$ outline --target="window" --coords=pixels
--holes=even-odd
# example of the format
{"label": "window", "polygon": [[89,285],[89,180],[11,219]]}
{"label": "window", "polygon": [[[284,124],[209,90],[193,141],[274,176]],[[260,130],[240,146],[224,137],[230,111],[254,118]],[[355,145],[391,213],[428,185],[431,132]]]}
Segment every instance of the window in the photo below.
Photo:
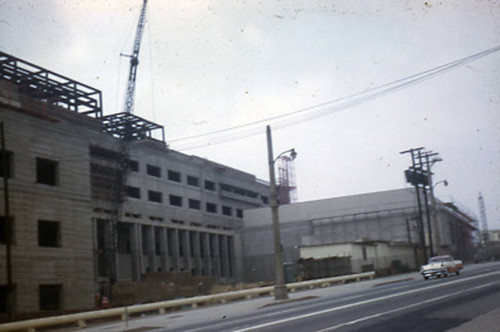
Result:
{"label": "window", "polygon": [[139,162],[134,160],[128,160],[129,165],[129,169],[133,172],[139,172]]}
{"label": "window", "polygon": [[0,314],[4,314],[7,313],[7,308],[8,290],[8,286],[4,285],[0,285]]}
{"label": "window", "polygon": [[187,179],[187,184],[191,186],[199,187],[199,178],[194,176],[189,176],[188,174]]}
{"label": "window", "polygon": [[217,213],[217,205],[212,203],[206,203],[206,211],[212,213]]}
{"label": "window", "polygon": [[367,258],[367,252],[366,247],[362,247],[362,252],[363,260],[366,260]]}
{"label": "window", "polygon": [[4,165],[6,166],[7,176],[7,178],[11,178],[12,176],[12,160],[13,160],[12,156],[12,152],[8,151],[5,151],[6,157],[6,161],[3,160],[4,156],[3,155],[3,150],[0,150],[0,177],[3,177],[4,171]]}
{"label": "window", "polygon": [[154,202],[162,203],[162,193],[160,192],[153,191],[149,190],[148,193],[148,200]]}
{"label": "window", "polygon": [[41,158],[36,158],[37,183],[47,184],[48,185],[55,186],[57,183],[57,167],[58,163],[52,160]]}
{"label": "window", "polygon": [[141,198],[141,193],[140,188],[137,187],[127,186],[126,190],[128,198],[129,197],[139,199]]}
{"label": "window", "polygon": [[261,199],[262,203],[268,205],[269,203],[269,198],[266,196],[261,196]]}
{"label": "window", "polygon": [[176,182],[181,182],[181,175],[180,173],[175,171],[169,170],[168,173],[168,180]]}
{"label": "window", "polygon": [[169,195],[169,201],[170,205],[177,206],[181,207],[182,205],[182,197],[180,196],[173,195]]}
{"label": "window", "polygon": [[205,188],[206,190],[215,191],[215,182],[207,180],[205,180],[204,185],[205,183]]}
{"label": "window", "polygon": [[222,206],[222,214],[227,216],[231,216],[232,214],[232,208],[228,206]]}
{"label": "window", "polygon": [[237,214],[238,219],[239,218],[243,218],[243,211],[242,209],[238,209],[236,210]]}
{"label": "window", "polygon": [[[6,243],[7,241],[7,219],[4,217],[6,216],[0,216],[0,243]],[[10,233],[12,237],[11,238],[11,243],[13,243],[14,227],[14,218],[12,217],[10,217],[11,224],[10,225],[11,229]]]}
{"label": "window", "polygon": [[41,247],[60,247],[60,223],[53,221],[48,221],[38,220],[38,245]]}
{"label": "window", "polygon": [[161,168],[159,167],[147,164],[146,169],[147,167],[147,174],[156,177],[161,177]]}
{"label": "window", "polygon": [[188,204],[190,209],[199,210],[201,209],[201,204],[199,200],[191,199],[189,199]]}
{"label": "window", "polygon": [[39,285],[39,300],[40,310],[61,310],[61,295],[62,285]]}

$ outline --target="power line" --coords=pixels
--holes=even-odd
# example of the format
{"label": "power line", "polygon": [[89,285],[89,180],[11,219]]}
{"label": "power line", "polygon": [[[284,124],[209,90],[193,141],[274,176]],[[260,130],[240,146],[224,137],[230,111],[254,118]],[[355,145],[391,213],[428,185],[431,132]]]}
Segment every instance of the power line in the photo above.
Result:
{"label": "power line", "polygon": [[273,126],[273,129],[279,129],[291,126],[295,124],[314,119],[336,112],[359,105],[422,82],[462,66],[500,50],[500,45],[483,51],[425,71],[360,92],[312,106],[300,109],[289,113],[268,118],[237,126],[207,133],[170,140],[169,143],[174,145],[174,149],[184,151],[223,143],[253,136],[264,132],[264,124],[269,124]]}

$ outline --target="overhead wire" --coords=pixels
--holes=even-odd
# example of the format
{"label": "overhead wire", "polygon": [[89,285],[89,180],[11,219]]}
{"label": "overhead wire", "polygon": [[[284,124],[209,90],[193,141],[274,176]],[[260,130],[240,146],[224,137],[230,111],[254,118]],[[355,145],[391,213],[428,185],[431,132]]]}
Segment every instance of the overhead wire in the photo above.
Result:
{"label": "overhead wire", "polygon": [[280,129],[317,118],[374,100],[386,95],[422,82],[471,62],[500,50],[500,45],[475,54],[406,77],[372,88],[343,97],[325,102],[284,114],[236,126],[207,133],[170,140],[169,143],[174,145],[174,149],[182,151],[190,150],[223,143],[253,136],[264,132],[264,124],[272,125],[274,129]]}

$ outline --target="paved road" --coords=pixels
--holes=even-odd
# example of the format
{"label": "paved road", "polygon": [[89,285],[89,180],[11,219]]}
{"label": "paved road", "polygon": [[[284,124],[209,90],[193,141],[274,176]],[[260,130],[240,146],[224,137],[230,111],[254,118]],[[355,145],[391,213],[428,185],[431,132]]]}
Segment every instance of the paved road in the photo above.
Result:
{"label": "paved road", "polygon": [[192,310],[179,311],[159,316],[153,316],[132,320],[126,324],[122,322],[98,326],[85,330],[92,331],[272,331],[410,331],[444,331],[454,329],[453,331],[500,331],[500,263],[467,265],[462,275],[438,279],[424,280],[416,273],[401,275],[320,289],[306,291],[290,294],[290,300],[278,302],[269,297],[218,305]]}

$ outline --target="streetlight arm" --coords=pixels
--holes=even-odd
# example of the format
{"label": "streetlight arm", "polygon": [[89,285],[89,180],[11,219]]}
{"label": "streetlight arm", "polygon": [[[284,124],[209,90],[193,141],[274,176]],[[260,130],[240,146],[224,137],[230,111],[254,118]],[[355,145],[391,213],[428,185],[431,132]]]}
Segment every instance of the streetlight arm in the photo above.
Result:
{"label": "streetlight arm", "polygon": [[281,153],[273,160],[273,164],[282,156],[287,153],[290,153],[291,159],[292,160],[294,160],[296,158],[297,154],[294,148],[287,150]]}

